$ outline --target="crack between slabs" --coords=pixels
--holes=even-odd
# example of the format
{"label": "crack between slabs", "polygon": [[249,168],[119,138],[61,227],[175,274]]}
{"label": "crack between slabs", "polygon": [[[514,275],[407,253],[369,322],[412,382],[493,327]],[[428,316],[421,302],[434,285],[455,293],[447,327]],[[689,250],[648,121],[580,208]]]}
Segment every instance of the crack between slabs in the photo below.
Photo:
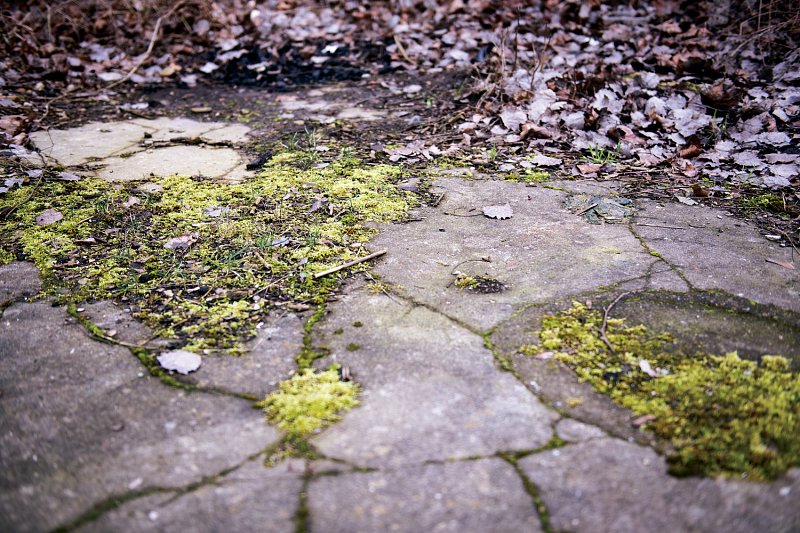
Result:
{"label": "crack between slabs", "polygon": [[690,291],[695,289],[695,288],[685,275],[677,266],[666,259],[661,254],[650,247],[642,236],[638,233],[634,227],[634,221],[629,219],[627,226],[631,234],[649,254],[664,262],[687,286]]}
{"label": "crack between slabs", "polygon": [[251,402],[259,399],[252,394],[233,391],[218,387],[202,387],[186,383],[176,378],[157,364],[150,350],[144,347],[118,341],[106,335],[102,329],[87,318],[80,315],[73,305],[67,307],[67,314],[75,318],[78,324],[89,338],[97,342],[125,348],[138,360],[151,376],[159,379],[164,385],[189,392],[193,392],[226,396]]}
{"label": "crack between slabs", "polygon": [[203,477],[197,481],[182,486],[174,487],[150,486],[129,492],[110,496],[96,503],[75,519],[54,529],[51,533],[68,533],[99,519],[108,513],[128,503],[147,496],[158,494],[171,494],[175,495],[165,503],[171,503],[183,496],[189,494],[207,486],[216,484],[220,479],[237,470],[247,463],[256,459],[268,452],[263,450],[247,457],[238,464],[225,468],[213,474]]}

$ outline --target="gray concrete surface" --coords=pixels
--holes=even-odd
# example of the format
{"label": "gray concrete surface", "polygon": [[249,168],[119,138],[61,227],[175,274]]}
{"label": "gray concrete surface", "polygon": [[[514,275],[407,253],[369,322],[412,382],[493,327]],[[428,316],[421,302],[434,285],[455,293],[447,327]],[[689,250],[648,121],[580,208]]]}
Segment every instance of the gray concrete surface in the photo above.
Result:
{"label": "gray concrete surface", "polygon": [[[765,238],[756,227],[719,210],[637,199],[632,219],[615,224],[590,224],[570,206],[571,194],[613,195],[622,190],[620,182],[567,181],[532,187],[472,171],[441,170],[431,189],[443,199],[436,207],[417,208],[411,223],[384,225],[370,247],[389,251],[374,263],[373,275],[351,279],[311,332],[310,342],[329,354],[315,365],[343,364],[362,389],[359,406],[310,439],[309,457],[288,460],[274,448],[282,437],[243,396],[261,398],[294,372],[307,314],[270,315],[242,358],[205,356],[199,371],[179,378],[190,390],[172,387],[154,378],[126,347],[93,341],[76,320],[38,294],[42,285],[35,267],[15,261],[0,270],[0,531],[47,531],[59,527],[84,531],[619,531],[800,531],[800,470],[796,468],[774,482],[761,484],[727,479],[676,479],[668,475],[652,436],[631,425],[631,413],[596,393],[562,365],[516,354],[518,346],[535,341],[540,317],[582,300],[601,307],[623,292],[637,293],[618,302],[614,315],[674,333],[681,348],[717,352],[736,350],[747,357],[780,352],[798,362],[800,341],[798,271],[765,260],[792,261],[791,250]],[[150,174],[203,174],[224,183],[246,179],[238,149],[250,139],[247,126],[184,119],[137,120],[36,133],[31,137],[49,161],[106,178],[146,181]],[[275,97],[285,119],[374,121],[393,114],[336,101],[336,89],[316,89]],[[122,302],[87,302],[79,312],[115,340],[159,351],[168,343],[134,320]],[[505,290],[484,294],[454,285],[463,275],[489,277],[503,284]],[[482,216],[482,207],[509,203],[514,216],[503,221]]]}

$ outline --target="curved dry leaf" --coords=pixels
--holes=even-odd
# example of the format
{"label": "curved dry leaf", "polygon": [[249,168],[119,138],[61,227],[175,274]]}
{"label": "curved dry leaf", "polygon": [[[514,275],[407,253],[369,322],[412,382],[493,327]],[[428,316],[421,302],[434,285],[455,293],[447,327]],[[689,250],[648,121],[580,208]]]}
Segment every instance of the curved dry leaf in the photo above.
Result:
{"label": "curved dry leaf", "polygon": [[201,365],[201,357],[191,352],[184,350],[175,350],[173,351],[165,352],[158,356],[157,360],[161,367],[167,370],[174,371],[184,375],[197,370]]}
{"label": "curved dry leaf", "polygon": [[489,218],[498,219],[502,220],[511,218],[513,215],[513,211],[510,205],[507,203],[503,205],[487,206],[483,207],[482,211],[484,215]]}
{"label": "curved dry leaf", "polygon": [[42,226],[50,225],[63,219],[63,214],[56,210],[48,209],[36,217],[36,221],[37,225]]}

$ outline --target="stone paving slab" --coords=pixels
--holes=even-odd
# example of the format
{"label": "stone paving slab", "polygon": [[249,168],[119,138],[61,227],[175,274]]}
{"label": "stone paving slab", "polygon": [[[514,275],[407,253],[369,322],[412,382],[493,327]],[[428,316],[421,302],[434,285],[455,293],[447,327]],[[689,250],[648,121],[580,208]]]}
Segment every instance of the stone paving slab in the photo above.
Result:
{"label": "stone paving slab", "polygon": [[0,309],[4,306],[20,299],[33,297],[38,293],[41,288],[41,282],[38,270],[33,264],[25,262],[14,262],[0,266]]}
{"label": "stone paving slab", "polygon": [[312,441],[327,456],[348,460],[354,464],[376,467],[493,454],[499,451],[533,449],[546,444],[552,435],[552,424],[558,416],[545,407],[510,374],[497,368],[491,352],[483,346],[483,339],[444,317],[425,308],[395,301],[382,294],[372,295],[366,286],[353,286],[340,301],[331,306],[331,314],[315,327],[315,345],[327,346],[333,354],[320,365],[336,362],[348,366],[356,381],[364,387],[360,406],[350,411],[344,419]]}
{"label": "stone paving slab", "polygon": [[219,356],[204,356],[201,368],[196,372],[188,376],[183,380],[202,387],[219,388],[225,390],[252,395],[260,399],[275,389],[280,381],[288,378],[297,370],[296,357],[303,345],[303,336],[304,318],[293,314],[280,317],[269,317],[254,339],[247,346],[247,353],[241,356],[233,357],[225,355]]}
{"label": "stone paving slab", "polygon": [[[305,318],[295,314],[287,314],[280,316],[269,316],[258,330],[256,337],[246,345],[246,354],[235,357],[224,355],[203,355],[201,368],[186,376],[176,376],[180,381],[207,389],[214,389],[261,398],[276,388],[280,381],[289,377],[296,371],[296,356],[302,348]],[[117,340],[136,345],[143,345],[150,349],[164,351],[169,350],[170,340],[155,338],[153,330],[134,319],[125,308],[108,301],[101,301],[81,306],[81,315],[103,330],[109,336]]]}
{"label": "stone paving slab", "polygon": [[667,474],[665,461],[650,448],[615,439],[598,439],[547,451],[524,458],[518,463],[536,486],[550,513],[550,523],[554,530],[581,533],[614,531],[620,533],[651,531],[685,532],[692,531],[723,531],[728,533],[757,531],[786,532],[797,531],[800,526],[800,469],[793,469],[783,478],[770,485],[763,485],[723,479],[677,479]]}
{"label": "stone paving slab", "polygon": [[[567,192],[543,188],[528,188],[525,184],[497,181],[442,178],[434,181],[433,189],[445,195],[437,209],[421,208],[415,215],[425,220],[410,224],[389,226],[372,242],[375,249],[388,248],[389,253],[375,268],[376,273],[416,300],[428,304],[481,330],[487,330],[509,316],[523,304],[544,302],[563,296],[643,276],[657,260],[645,250],[624,224],[591,225],[562,206]],[[494,294],[476,294],[454,286],[454,270],[473,276],[488,276],[508,285],[508,290]],[[510,203],[514,213],[513,218],[505,220],[490,219],[481,215],[482,206]]]}
{"label": "stone paving slab", "polygon": [[144,137],[145,133],[153,133],[153,129],[131,122],[102,123],[93,122],[83,126],[64,130],[56,129],[36,131],[30,134],[30,138],[36,146],[51,162],[67,166],[75,166],[93,162],[123,152],[137,145]]}
{"label": "stone paving slab", "polygon": [[124,494],[137,488],[182,486],[238,464],[277,440],[278,433],[264,422],[262,414],[243,401],[235,398],[174,390],[148,375],[127,349],[91,341],[63,309],[44,303],[14,304],[5,311],[0,322],[0,463],[4,473],[0,486],[0,531],[34,531],[50,529],[74,519],[108,496]]}
{"label": "stone paving slab", "polygon": [[125,181],[145,179],[155,176],[185,175],[194,176],[201,176],[209,178],[219,178],[236,169],[241,163],[241,157],[235,150],[228,148],[219,148],[211,150],[198,146],[190,146],[178,145],[138,152],[128,157],[110,157],[102,160],[102,165],[96,173],[101,178],[112,181]]}
{"label": "stone paving slab", "polygon": [[[652,249],[678,268],[693,286],[700,289],[719,289],[761,303],[777,305],[793,311],[800,311],[800,269],[791,270],[765,260],[769,259],[792,262],[792,249],[767,240],[753,225],[728,215],[725,211],[698,206],[687,206],[677,203],[660,203],[649,201],[641,203],[643,210],[636,215],[634,225],[637,232]],[[678,230],[655,226],[683,227]]]}
{"label": "stone paving slab", "polygon": [[530,496],[525,492],[522,482],[509,464],[499,459],[493,458],[464,462],[422,465],[383,472],[342,474],[314,479],[307,490],[312,532],[348,533],[357,531],[363,533],[377,533],[389,531],[415,533],[424,531],[469,533],[534,532],[542,531]]}
{"label": "stone paving slab", "polygon": [[[712,209],[642,199],[631,223],[591,225],[565,207],[573,194],[613,195],[622,188],[617,181],[550,182],[546,188],[499,181],[470,170],[453,169],[433,181],[433,190],[445,194],[438,207],[417,209],[417,222],[387,226],[369,247],[389,249],[374,270],[397,296],[373,294],[363,281],[352,283],[313,330],[313,344],[331,351],[318,365],[345,364],[363,391],[358,406],[310,441],[327,458],[310,464],[294,460],[266,469],[259,454],[281,437],[248,402],[228,396],[176,390],[150,377],[128,350],[91,341],[76,322],[46,302],[21,303],[41,287],[37,272],[22,262],[0,267],[0,324],[0,516],[0,530],[39,531],[66,524],[114,496],[126,502],[84,525],[84,530],[181,531],[287,531],[309,525],[315,531],[542,531],[533,501],[511,465],[493,456],[502,451],[534,452],[519,463],[547,506],[553,531],[800,531],[800,472],[797,468],[770,485],[699,478],[680,481],[667,475],[664,460],[651,449],[631,442],[653,443],[653,436],[631,426],[631,414],[583,384],[565,366],[514,354],[520,343],[535,342],[537,319],[578,299],[604,305],[622,291],[652,291],[618,303],[614,314],[678,334],[683,346],[717,352],[739,349],[745,357],[778,352],[797,359],[799,274],[764,260],[789,260],[790,251],[764,239],[753,225]],[[236,147],[250,138],[245,125],[166,118],[99,124],[31,135],[51,162],[94,168],[105,179],[146,179],[151,175],[192,174],[235,183],[249,175],[236,149],[171,143],[177,137]],[[292,372],[303,339],[302,320],[293,315],[269,319],[242,358],[205,357],[200,371],[179,379],[196,386],[262,397]],[[309,91],[307,99],[282,94],[276,101],[288,114],[324,121],[381,119],[385,114],[353,104],[327,90]],[[104,301],[85,305],[84,315],[121,341],[164,348],[123,309]],[[453,286],[457,273],[494,278],[507,286],[505,291],[483,295]],[[507,203],[514,209],[513,219],[497,220],[481,216],[482,207]],[[305,481],[309,479],[306,522],[293,523]],[[487,340],[501,357],[512,360],[515,374],[501,370]],[[555,435],[568,445],[539,452]],[[720,300],[708,301],[698,289],[714,289]]]}
{"label": "stone paving slab", "polygon": [[51,162],[69,167],[90,164],[95,170],[87,171],[104,179],[121,181],[145,179],[151,176],[188,175],[198,175],[210,178],[227,178],[234,183],[248,176],[242,156],[232,148],[216,148],[180,144],[163,146],[155,143],[164,143],[178,139],[195,139],[212,144],[241,145],[249,139],[250,128],[242,124],[231,124],[223,122],[202,122],[188,118],[172,118],[162,117],[155,119],[138,119],[120,122],[102,123],[92,123],[76,128],[61,130],[56,129],[31,133],[31,138],[37,147]]}
{"label": "stone paving slab", "polygon": [[291,533],[294,529],[293,521],[299,502],[299,494],[303,484],[304,465],[302,461],[293,461],[270,468],[265,467],[261,457],[246,463],[231,473],[220,477],[197,489],[186,492],[159,494],[137,499],[106,514],[78,530],[82,532],[104,532],[113,531],[136,532],[149,532],[153,531],[210,533],[215,532],[244,532]]}

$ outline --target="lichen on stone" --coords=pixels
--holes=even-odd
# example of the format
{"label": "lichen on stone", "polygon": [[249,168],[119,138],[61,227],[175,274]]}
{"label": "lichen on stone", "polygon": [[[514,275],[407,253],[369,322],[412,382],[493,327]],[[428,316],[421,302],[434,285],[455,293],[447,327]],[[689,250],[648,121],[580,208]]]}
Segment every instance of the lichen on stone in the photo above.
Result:
{"label": "lichen on stone", "polygon": [[602,337],[603,314],[576,302],[572,308],[543,318],[538,345],[525,345],[518,350],[523,354],[535,355],[545,351],[555,352],[554,357],[571,367],[581,380],[591,383],[597,391],[608,396],[638,416],[649,415],[656,417],[644,426],[672,444],[674,451],[668,458],[671,472],[677,475],[692,475],[696,474],[742,476],[757,480],[772,479],[800,463],[800,377],[791,370],[788,360],[779,356],[763,355],[758,362],[742,359],[734,352],[723,355],[703,354],[685,354],[676,349],[666,350],[673,340],[667,333],[655,334],[642,325],[627,325],[623,319],[608,318],[605,332],[611,350]]}
{"label": "lichen on stone", "polygon": [[269,421],[287,433],[290,438],[299,438],[314,432],[323,427],[338,421],[341,417],[340,413],[357,405],[359,388],[354,382],[341,381],[336,366],[324,371],[309,369],[301,370],[289,379],[280,383],[279,388],[256,405],[264,410]]}

